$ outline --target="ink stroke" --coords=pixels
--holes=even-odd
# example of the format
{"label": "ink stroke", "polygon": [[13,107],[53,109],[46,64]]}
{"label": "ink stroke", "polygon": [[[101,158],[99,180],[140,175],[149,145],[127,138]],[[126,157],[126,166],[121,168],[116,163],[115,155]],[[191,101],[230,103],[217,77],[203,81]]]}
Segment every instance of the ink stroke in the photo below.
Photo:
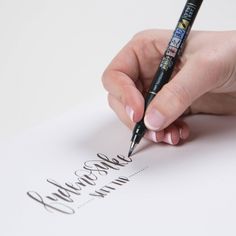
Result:
{"label": "ink stroke", "polygon": [[91,160],[84,162],[82,168],[77,170],[73,172],[74,182],[69,182],[60,183],[53,179],[47,179],[46,183],[53,186],[55,189],[55,191],[46,194],[42,194],[36,191],[28,191],[27,196],[29,197],[46,210],[50,212],[55,212],[72,215],[76,213],[81,207],[98,198],[104,198],[113,191],[125,184],[129,182],[132,177],[147,168],[147,167],[144,168],[135,173],[132,173],[128,176],[120,176],[114,179],[109,178],[107,184],[100,186],[99,182],[104,176],[108,176],[111,171],[118,171],[123,168],[127,165],[132,162],[131,158],[121,155],[117,155],[116,157],[110,158],[106,155],[98,152],[97,157],[98,159]]}

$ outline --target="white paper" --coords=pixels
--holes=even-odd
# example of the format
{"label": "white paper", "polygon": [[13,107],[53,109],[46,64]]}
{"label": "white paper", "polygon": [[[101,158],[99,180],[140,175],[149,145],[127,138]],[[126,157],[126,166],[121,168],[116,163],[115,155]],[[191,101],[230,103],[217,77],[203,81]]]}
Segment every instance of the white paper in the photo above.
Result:
{"label": "white paper", "polygon": [[[97,102],[67,113],[56,119],[43,124],[17,137],[1,149],[1,222],[0,235],[6,236],[11,235],[111,235],[212,235],[236,235],[236,201],[236,117],[195,116],[187,119],[192,131],[191,139],[187,143],[175,147],[162,144],[155,144],[145,141],[141,142],[131,160],[127,156],[131,133],[102,102]],[[100,164],[99,170],[90,170],[95,167]]]}

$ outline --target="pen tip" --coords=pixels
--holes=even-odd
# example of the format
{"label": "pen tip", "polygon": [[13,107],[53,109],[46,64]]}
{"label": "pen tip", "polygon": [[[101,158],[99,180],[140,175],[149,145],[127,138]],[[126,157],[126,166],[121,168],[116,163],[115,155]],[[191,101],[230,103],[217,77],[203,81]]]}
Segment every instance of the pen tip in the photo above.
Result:
{"label": "pen tip", "polygon": [[130,157],[132,153],[132,150],[129,150],[128,155],[128,157]]}
{"label": "pen tip", "polygon": [[128,153],[128,157],[130,157],[132,154],[136,144],[135,142],[131,142],[131,145]]}

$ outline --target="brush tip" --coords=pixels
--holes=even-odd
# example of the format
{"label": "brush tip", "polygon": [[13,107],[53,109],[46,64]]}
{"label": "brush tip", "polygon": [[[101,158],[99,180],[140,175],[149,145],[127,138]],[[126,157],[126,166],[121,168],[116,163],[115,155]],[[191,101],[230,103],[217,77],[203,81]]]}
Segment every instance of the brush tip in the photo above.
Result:
{"label": "brush tip", "polygon": [[132,150],[129,150],[128,155],[129,158],[132,154]]}
{"label": "brush tip", "polygon": [[132,154],[134,150],[136,144],[133,140],[133,142],[131,142],[131,145],[128,153],[128,157],[130,157]]}

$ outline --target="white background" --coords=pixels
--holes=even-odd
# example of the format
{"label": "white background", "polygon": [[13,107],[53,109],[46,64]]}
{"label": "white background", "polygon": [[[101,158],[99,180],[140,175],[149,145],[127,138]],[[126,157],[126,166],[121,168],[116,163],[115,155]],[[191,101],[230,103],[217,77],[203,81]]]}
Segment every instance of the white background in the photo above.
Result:
{"label": "white background", "polygon": [[[101,85],[101,75],[106,66],[120,49],[136,32],[149,28],[174,28],[184,5],[186,0],[161,1],[157,0],[147,0],[143,1],[133,0],[107,1],[109,0],[68,0],[64,1],[56,0],[0,0],[0,138],[5,139],[43,121],[56,116],[88,100],[93,100],[99,97],[107,96]],[[224,1],[206,0],[203,4],[193,28],[201,30],[228,30],[235,29],[236,23],[235,11],[236,7],[235,1],[231,0]]]}

